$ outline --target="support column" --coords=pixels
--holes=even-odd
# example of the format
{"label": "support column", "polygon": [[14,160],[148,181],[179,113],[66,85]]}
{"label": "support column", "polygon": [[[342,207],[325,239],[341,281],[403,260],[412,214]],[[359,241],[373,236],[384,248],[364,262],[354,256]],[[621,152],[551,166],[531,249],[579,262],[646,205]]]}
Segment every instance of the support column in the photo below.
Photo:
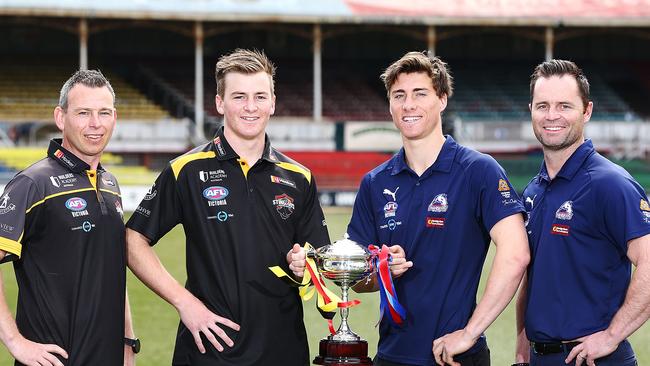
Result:
{"label": "support column", "polygon": [[197,141],[202,141],[205,139],[204,132],[204,107],[203,64],[203,45],[204,35],[202,23],[197,21],[194,26],[195,48],[195,101],[194,105],[195,119],[195,127],[194,136]]}
{"label": "support column", "polygon": [[322,35],[320,24],[315,24],[313,30],[313,117],[314,121],[318,122],[322,121],[322,59],[321,61]]}
{"label": "support column", "polygon": [[554,57],[553,53],[554,47],[554,33],[553,28],[549,27],[546,27],[545,36],[545,59],[546,61],[550,61]]}
{"label": "support column", "polygon": [[88,51],[87,47],[88,39],[88,26],[87,19],[81,18],[79,21],[79,70],[88,70]]}
{"label": "support column", "polygon": [[436,45],[437,37],[436,30],[435,26],[431,25],[430,24],[427,28],[427,48],[431,54],[435,56],[436,52]]}

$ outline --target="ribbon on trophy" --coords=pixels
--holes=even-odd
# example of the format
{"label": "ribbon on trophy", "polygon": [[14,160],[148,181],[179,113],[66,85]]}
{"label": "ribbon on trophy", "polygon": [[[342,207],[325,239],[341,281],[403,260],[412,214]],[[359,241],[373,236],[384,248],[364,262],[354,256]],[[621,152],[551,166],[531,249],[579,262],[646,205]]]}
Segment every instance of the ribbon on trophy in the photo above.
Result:
{"label": "ribbon on trophy", "polygon": [[389,252],[389,248],[384,244],[381,249],[374,245],[369,245],[368,249],[374,254],[374,266],[378,274],[379,279],[380,299],[380,322],[387,310],[390,315],[390,318],[394,324],[401,325],[406,318],[406,311],[403,306],[399,303],[392,279],[389,267],[389,263],[391,259]]}
{"label": "ribbon on trophy", "polygon": [[[316,266],[313,259],[306,256],[305,271],[301,282],[297,282],[290,276],[279,266],[268,267],[277,277],[290,286],[299,288],[299,295],[304,302],[309,301],[317,293],[317,309],[323,318],[327,320],[330,333],[335,334],[336,332],[334,328],[332,320],[336,314],[336,308],[347,308],[355,306],[359,304],[360,300],[354,300],[343,302],[341,298],[327,288],[321,275],[316,270]],[[309,243],[305,243],[304,248],[305,252],[312,248]]]}

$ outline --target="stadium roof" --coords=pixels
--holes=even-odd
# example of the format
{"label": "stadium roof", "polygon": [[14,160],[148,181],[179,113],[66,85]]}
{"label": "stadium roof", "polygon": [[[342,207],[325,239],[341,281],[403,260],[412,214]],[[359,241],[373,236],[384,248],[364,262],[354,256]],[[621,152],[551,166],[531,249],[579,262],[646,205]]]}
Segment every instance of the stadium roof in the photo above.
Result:
{"label": "stadium roof", "polygon": [[553,25],[582,26],[650,26],[650,0],[429,0],[201,0],[116,0],[106,1],[70,0],[0,0],[0,15],[141,19],[218,21],[258,21],[324,23],[361,23],[451,25]]}

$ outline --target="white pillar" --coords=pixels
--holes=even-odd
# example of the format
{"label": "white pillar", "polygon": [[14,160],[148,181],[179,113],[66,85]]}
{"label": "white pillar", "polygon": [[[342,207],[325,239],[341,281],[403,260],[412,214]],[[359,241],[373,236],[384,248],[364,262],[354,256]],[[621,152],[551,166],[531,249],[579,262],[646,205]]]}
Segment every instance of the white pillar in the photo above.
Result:
{"label": "white pillar", "polygon": [[195,139],[201,141],[205,139],[204,134],[204,97],[203,74],[203,43],[204,35],[202,23],[197,21],[194,26],[195,46],[195,101],[194,105],[195,115]]}
{"label": "white pillar", "polygon": [[545,38],[545,59],[546,61],[550,61],[554,57],[553,53],[554,45],[554,33],[553,28],[549,27],[546,27]]}
{"label": "white pillar", "polygon": [[321,27],[319,24],[315,24],[313,30],[313,119],[318,122],[322,120],[322,65],[321,58],[322,38]]}
{"label": "white pillar", "polygon": [[427,29],[427,48],[432,55],[436,55],[436,37],[437,39],[436,29],[433,25],[429,25]]}
{"label": "white pillar", "polygon": [[79,22],[79,70],[88,70],[88,52],[87,48],[88,38],[88,26],[87,19],[81,18]]}

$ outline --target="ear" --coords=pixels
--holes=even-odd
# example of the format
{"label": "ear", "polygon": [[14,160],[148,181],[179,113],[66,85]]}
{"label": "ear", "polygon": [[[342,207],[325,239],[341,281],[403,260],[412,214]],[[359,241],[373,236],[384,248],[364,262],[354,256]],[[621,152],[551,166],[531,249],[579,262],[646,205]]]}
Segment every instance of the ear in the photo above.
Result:
{"label": "ear", "polygon": [[532,114],[532,103],[530,103],[528,104],[529,110]]}
{"label": "ear", "polygon": [[276,97],[274,93],[272,96],[272,105],[270,111],[270,115],[273,115],[275,111],[275,107]]}
{"label": "ear", "polygon": [[216,108],[219,114],[224,115],[224,113],[225,115],[224,102],[222,98],[218,93],[215,97],[215,102]]}
{"label": "ear", "polygon": [[65,126],[64,119],[65,111],[59,106],[57,106],[54,110],[54,117],[55,123],[58,129],[63,132],[64,130],[64,124]]}
{"label": "ear", "polygon": [[439,98],[441,103],[441,107],[440,111],[443,112],[447,105],[448,97],[446,94]]}
{"label": "ear", "polygon": [[593,102],[591,101],[589,101],[586,108],[585,107],[585,111],[583,115],[583,119],[584,123],[590,122],[588,121],[590,120],[593,110]]}

